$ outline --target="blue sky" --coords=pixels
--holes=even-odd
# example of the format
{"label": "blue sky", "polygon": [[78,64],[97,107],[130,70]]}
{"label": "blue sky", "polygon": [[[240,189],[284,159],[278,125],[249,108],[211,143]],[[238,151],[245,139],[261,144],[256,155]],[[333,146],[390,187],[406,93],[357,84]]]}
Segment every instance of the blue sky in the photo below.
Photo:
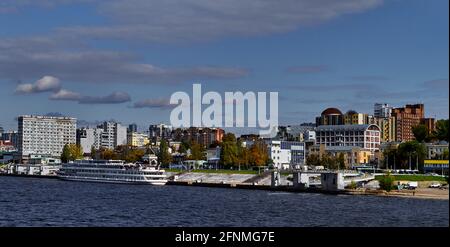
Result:
{"label": "blue sky", "polygon": [[327,107],[339,107],[343,112],[351,109],[372,114],[374,102],[386,102],[398,107],[408,103],[424,103],[427,116],[439,118],[448,118],[449,17],[447,0],[404,0],[330,1],[285,0],[273,2],[261,0],[243,1],[172,0],[168,1],[120,0],[105,1],[89,0],[46,0],[40,1],[18,0],[5,0],[0,3],[0,101],[1,107],[0,125],[7,129],[17,129],[15,118],[22,114],[46,114],[50,112],[73,116],[84,122],[93,122],[114,119],[127,124],[135,122],[143,127],[156,123],[169,121],[170,111],[166,103],[174,91],[192,92],[192,83],[201,83],[204,91],[278,91],[280,96],[279,119],[281,124],[295,124],[314,121],[314,117]]}

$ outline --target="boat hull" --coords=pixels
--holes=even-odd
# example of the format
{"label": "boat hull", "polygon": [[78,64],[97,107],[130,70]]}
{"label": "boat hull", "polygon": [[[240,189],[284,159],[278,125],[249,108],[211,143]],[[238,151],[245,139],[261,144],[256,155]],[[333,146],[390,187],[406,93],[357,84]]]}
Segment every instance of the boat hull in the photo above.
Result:
{"label": "boat hull", "polygon": [[168,180],[158,180],[138,181],[123,180],[117,179],[112,179],[96,178],[76,177],[62,176],[58,176],[59,179],[68,181],[87,182],[109,183],[120,184],[133,184],[150,185],[161,186],[166,184]]}

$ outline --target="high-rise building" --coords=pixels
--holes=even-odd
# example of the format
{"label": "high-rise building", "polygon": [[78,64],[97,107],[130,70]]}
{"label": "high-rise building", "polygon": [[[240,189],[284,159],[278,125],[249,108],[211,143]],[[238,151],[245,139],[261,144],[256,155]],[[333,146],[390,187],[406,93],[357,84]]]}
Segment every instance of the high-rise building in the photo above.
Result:
{"label": "high-rise building", "polygon": [[157,142],[161,140],[162,139],[168,140],[172,139],[172,127],[168,125],[162,124],[158,124],[156,125],[150,125],[149,128],[149,137],[152,142]]}
{"label": "high-rise building", "polygon": [[396,121],[395,117],[390,116],[392,117],[384,118],[374,118],[372,124],[376,124],[380,127],[381,137],[381,141],[384,142],[392,142],[396,141]]}
{"label": "high-rise building", "polygon": [[85,154],[90,154],[92,149],[92,148],[99,149],[101,146],[101,136],[102,138],[103,129],[99,128],[82,128],[77,130],[77,144],[81,146]]}
{"label": "high-rise building", "polygon": [[404,107],[398,108],[394,108],[392,112],[392,116],[394,116],[396,120],[396,141],[402,142],[403,141],[410,141],[415,139],[412,131],[413,127],[414,127],[420,124],[422,119],[424,119],[424,104],[409,104]]}
{"label": "high-rise building", "polygon": [[97,128],[82,128],[77,130],[77,143],[82,147],[85,154],[89,154],[93,146],[96,149],[103,148],[110,149],[114,149],[120,145],[127,145],[127,127],[115,122],[105,122],[102,124],[97,126]]}
{"label": "high-rise building", "polygon": [[26,115],[18,117],[18,149],[19,153],[23,158],[32,154],[54,156],[60,156],[65,145],[68,144],[76,144],[76,118],[63,117],[33,116]]}
{"label": "high-rise building", "polygon": [[103,124],[98,126],[98,128],[104,129],[101,135],[101,142],[100,146],[105,148],[112,149],[113,149],[120,145],[126,145],[127,143],[127,128],[118,123],[114,122],[104,122]]}
{"label": "high-rise building", "polygon": [[128,128],[128,132],[130,133],[137,132],[137,124],[130,124]]}
{"label": "high-rise building", "polygon": [[379,118],[386,118],[390,117],[392,113],[393,107],[389,106],[389,104],[385,103],[375,103],[374,108],[374,117]]}

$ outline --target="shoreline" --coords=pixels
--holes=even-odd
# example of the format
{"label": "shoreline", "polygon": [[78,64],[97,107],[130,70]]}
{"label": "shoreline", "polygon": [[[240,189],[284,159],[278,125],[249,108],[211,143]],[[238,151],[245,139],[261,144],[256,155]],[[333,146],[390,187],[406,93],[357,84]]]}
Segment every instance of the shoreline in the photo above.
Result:
{"label": "shoreline", "polygon": [[[389,197],[406,198],[421,199],[444,200],[449,200],[449,195],[448,190],[441,190],[440,193],[428,193],[437,191],[440,189],[417,189],[414,194],[413,191],[393,191],[389,192],[378,190],[364,190],[358,189],[354,190],[348,189],[337,191],[325,191],[319,188],[314,188],[302,189],[291,186],[280,186],[274,187],[267,185],[257,185],[237,183],[236,184],[224,183],[208,183],[198,182],[176,181],[169,181],[166,185],[173,186],[182,186],[205,187],[216,188],[235,189],[258,190],[277,192],[300,193],[315,193],[333,195],[377,196],[382,197]],[[0,173],[0,176],[9,177],[35,178],[58,179],[58,177],[53,175],[44,176],[40,175],[9,174],[4,174]]]}

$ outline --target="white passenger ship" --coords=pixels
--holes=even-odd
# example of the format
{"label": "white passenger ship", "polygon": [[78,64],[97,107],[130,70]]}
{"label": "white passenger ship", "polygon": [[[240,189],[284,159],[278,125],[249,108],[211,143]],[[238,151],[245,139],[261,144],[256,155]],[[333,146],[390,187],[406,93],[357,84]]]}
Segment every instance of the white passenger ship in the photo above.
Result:
{"label": "white passenger ship", "polygon": [[157,185],[165,185],[167,182],[167,178],[164,171],[154,167],[145,166],[141,164],[127,164],[122,161],[116,160],[76,160],[76,161],[64,164],[58,172],[58,177],[65,180],[93,182],[118,183],[144,184]]}

